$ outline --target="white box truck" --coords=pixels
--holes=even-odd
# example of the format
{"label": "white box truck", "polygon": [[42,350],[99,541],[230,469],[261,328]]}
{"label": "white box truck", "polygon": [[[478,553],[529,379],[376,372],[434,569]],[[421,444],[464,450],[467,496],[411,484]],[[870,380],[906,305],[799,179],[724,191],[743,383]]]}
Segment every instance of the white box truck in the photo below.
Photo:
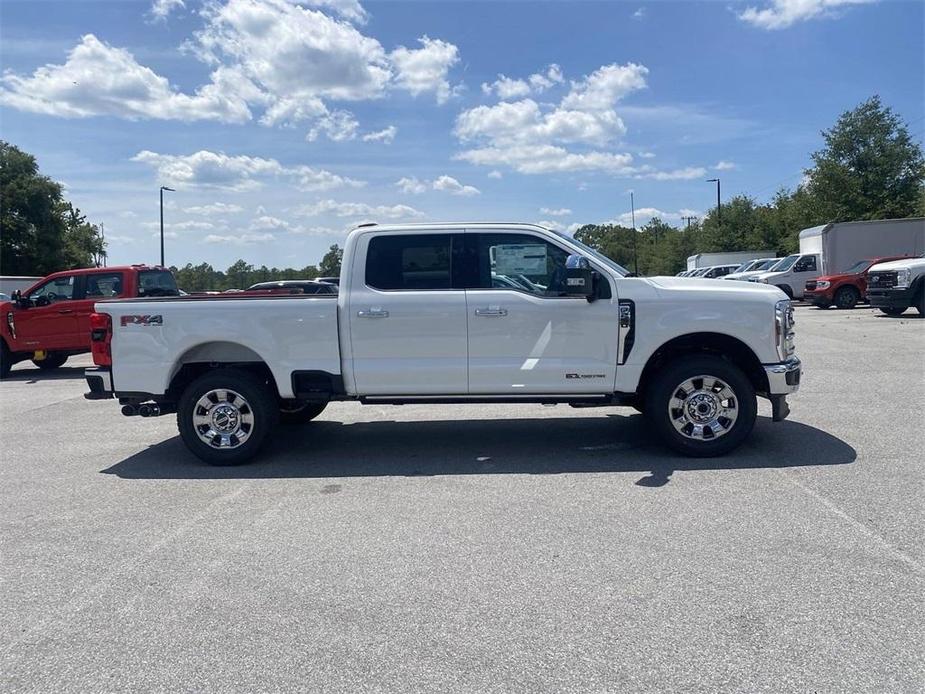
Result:
{"label": "white box truck", "polygon": [[762,274],[751,280],[776,286],[792,298],[801,299],[803,295],[806,281],[825,275],[841,273],[863,259],[893,256],[917,256],[925,252],[925,218],[878,220],[832,223],[802,230],[799,235],[800,251],[789,256],[776,266],[774,271]]}
{"label": "white box truck", "polygon": [[757,250],[753,251],[740,251],[701,253],[693,255],[687,258],[687,270],[694,270],[700,268],[722,265],[737,264],[741,264],[754,259],[772,257],[776,255],[776,251],[766,250]]}

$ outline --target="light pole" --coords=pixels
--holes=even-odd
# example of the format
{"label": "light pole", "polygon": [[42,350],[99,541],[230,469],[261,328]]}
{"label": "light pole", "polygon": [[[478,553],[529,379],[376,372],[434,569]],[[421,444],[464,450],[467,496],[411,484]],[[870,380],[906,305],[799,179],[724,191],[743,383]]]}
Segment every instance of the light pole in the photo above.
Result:
{"label": "light pole", "polygon": [[164,243],[164,197],[163,195],[164,191],[175,192],[175,190],[165,186],[161,186],[160,189],[160,264],[163,268],[165,266]]}
{"label": "light pole", "polygon": [[717,204],[717,224],[721,226],[721,197],[720,178],[714,178],[712,179],[707,179],[706,183],[707,182],[716,182]]}
{"label": "light pole", "polygon": [[633,236],[634,264],[634,272],[638,277],[638,256],[635,219],[634,192],[630,190],[631,202],[631,212]]}

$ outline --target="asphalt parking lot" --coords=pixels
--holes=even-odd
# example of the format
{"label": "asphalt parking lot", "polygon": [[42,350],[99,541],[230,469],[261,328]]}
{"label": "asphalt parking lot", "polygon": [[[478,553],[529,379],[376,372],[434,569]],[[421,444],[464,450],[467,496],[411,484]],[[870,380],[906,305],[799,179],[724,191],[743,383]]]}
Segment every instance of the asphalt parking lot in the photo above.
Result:
{"label": "asphalt parking lot", "polygon": [[2,561],[3,600],[0,669],[6,691],[235,690],[509,692],[568,691],[922,692],[925,675],[925,355],[925,322],[912,311],[895,320],[864,308],[848,311],[797,310],[797,347],[806,371],[788,422],[772,425],[766,401],[751,439],[730,457],[706,462],[675,457],[649,439],[640,415],[629,409],[576,410],[563,406],[333,406],[307,427],[282,429],[258,463],[238,468],[211,468],[189,455],[178,440],[174,418],[123,418],[114,402],[86,402],[80,357],[52,376],[22,364],[0,386]]}

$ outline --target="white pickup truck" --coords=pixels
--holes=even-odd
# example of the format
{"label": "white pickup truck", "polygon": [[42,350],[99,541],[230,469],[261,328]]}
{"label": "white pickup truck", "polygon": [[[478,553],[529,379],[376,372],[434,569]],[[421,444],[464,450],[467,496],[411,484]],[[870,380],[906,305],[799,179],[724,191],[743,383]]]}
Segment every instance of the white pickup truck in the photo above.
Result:
{"label": "white pickup truck", "polygon": [[670,277],[632,278],[624,268],[574,239],[532,224],[478,224],[364,225],[352,231],[346,242],[338,295],[215,296],[98,302],[91,324],[95,367],[87,371],[88,399],[118,398],[124,415],[156,416],[176,412],[180,435],[193,454],[215,465],[237,464],[252,458],[280,420],[309,421],[331,401],[346,400],[370,404],[447,403],[564,403],[575,407],[632,406],[645,414],[657,438],[683,454],[700,457],[721,456],[741,444],[756,422],[757,395],[770,399],[775,422],[790,413],[785,397],[799,388],[802,365],[794,353],[792,307],[783,292],[770,286]]}

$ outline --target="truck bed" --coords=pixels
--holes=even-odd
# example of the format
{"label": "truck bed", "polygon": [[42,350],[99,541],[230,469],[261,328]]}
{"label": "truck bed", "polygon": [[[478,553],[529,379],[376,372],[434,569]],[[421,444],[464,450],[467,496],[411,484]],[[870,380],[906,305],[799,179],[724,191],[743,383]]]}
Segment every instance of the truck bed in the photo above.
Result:
{"label": "truck bed", "polygon": [[337,376],[341,373],[337,318],[337,295],[275,294],[234,294],[120,300],[98,302],[94,309],[112,316],[113,389],[163,394],[182,364],[193,363],[263,361],[270,368],[282,397],[294,397],[293,376],[295,372],[322,372]]}

